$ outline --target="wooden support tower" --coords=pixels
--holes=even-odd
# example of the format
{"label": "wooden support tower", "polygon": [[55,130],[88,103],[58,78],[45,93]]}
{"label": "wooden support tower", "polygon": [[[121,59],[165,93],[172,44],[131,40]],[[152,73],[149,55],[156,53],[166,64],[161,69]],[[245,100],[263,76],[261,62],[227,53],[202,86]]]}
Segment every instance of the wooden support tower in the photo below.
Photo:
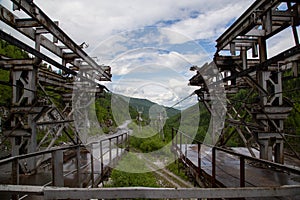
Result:
{"label": "wooden support tower", "polygon": [[[5,136],[10,138],[12,149],[11,156],[36,152],[45,144],[47,149],[51,148],[62,134],[66,134],[72,143],[76,144],[80,142],[77,132],[72,124],[74,110],[71,105],[73,89],[81,90],[75,82],[76,78],[82,82],[88,82],[96,85],[91,92],[95,95],[104,91],[104,87],[97,82],[102,81],[109,81],[111,77],[109,66],[98,65],[95,61],[58,26],[59,23],[50,19],[34,2],[25,0],[17,1],[12,0],[13,4],[13,10],[19,10],[24,12],[28,16],[23,18],[18,18],[13,12],[1,5],[0,6],[1,13],[0,20],[34,42],[34,47],[29,46],[20,40],[0,30],[0,38],[20,48],[34,56],[32,59],[12,59],[1,56],[0,63],[0,68],[11,71],[12,96],[11,119],[11,128],[4,130]],[[31,158],[20,163],[22,170],[27,173],[33,172],[41,162]],[[46,88],[51,88],[61,95],[63,109],[57,107],[50,97]],[[45,133],[38,144],[37,137],[37,129],[42,129]],[[55,60],[42,53],[44,49],[59,58]],[[57,72],[52,71],[51,67],[60,69]],[[75,136],[71,136],[70,131],[71,129]],[[43,93],[43,95],[38,95],[38,91]]]}
{"label": "wooden support tower", "polygon": [[[292,78],[298,78],[298,68],[300,51],[299,42],[299,38],[296,27],[300,25],[300,5],[298,1],[262,0],[257,0],[216,40],[217,44],[216,46],[217,50],[214,57],[214,61],[223,77],[222,79],[227,97],[227,114],[226,125],[222,132],[218,145],[226,145],[226,143],[232,135],[225,135],[227,126],[233,126],[250,153],[255,156],[251,149],[255,147],[260,149],[260,158],[280,163],[283,163],[284,157],[284,148],[285,138],[284,121],[288,116],[292,109],[292,104],[287,100],[283,98],[283,86],[284,72],[288,71],[292,71]],[[291,31],[291,35],[294,41],[294,46],[283,52],[279,52],[275,57],[268,57],[267,40],[287,29]],[[208,89],[208,85],[200,72],[204,70],[200,68],[195,76],[190,79],[190,84],[201,87],[197,92],[199,98],[207,107],[210,95]],[[251,106],[244,103],[238,108],[232,98],[240,89],[247,89],[248,93],[245,99],[251,96],[257,96],[256,101],[253,101]]]}

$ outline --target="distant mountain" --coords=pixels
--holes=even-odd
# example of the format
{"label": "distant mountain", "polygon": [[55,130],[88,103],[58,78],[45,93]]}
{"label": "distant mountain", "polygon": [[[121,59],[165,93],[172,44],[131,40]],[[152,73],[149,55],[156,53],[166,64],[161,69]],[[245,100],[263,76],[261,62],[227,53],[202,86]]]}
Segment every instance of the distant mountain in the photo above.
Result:
{"label": "distant mountain", "polygon": [[177,114],[167,119],[164,129],[165,135],[171,136],[172,128],[178,129],[180,127],[181,131],[185,132],[186,133],[197,133],[194,139],[198,141],[203,141],[204,138],[206,134],[210,120],[210,115],[209,113],[202,103],[198,103],[192,106],[191,106]]}
{"label": "distant mountain", "polygon": [[176,109],[162,106],[155,103],[149,100],[129,97],[122,95],[111,93],[106,93],[103,97],[98,99],[96,102],[96,110],[98,118],[98,121],[102,124],[112,120],[118,124],[130,119],[135,120],[138,116],[138,112],[142,112],[142,119],[147,121],[151,118],[157,118],[162,111],[164,117],[171,118],[176,115],[182,111]]}
{"label": "distant mountain", "polygon": [[142,99],[130,97],[129,104],[132,108],[136,108],[138,110],[142,112],[145,117],[149,118],[149,113],[151,113],[151,110],[149,109],[153,109],[155,106],[157,110],[160,107],[165,110],[168,117],[169,118],[180,113],[181,111],[174,108],[166,107],[158,104],[146,99]]}

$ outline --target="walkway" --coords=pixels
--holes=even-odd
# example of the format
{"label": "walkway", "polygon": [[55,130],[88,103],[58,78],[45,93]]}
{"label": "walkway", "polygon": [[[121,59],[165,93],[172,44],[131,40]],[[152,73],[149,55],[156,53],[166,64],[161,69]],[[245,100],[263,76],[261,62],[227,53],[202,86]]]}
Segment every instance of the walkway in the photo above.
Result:
{"label": "walkway", "polygon": [[[269,170],[270,168],[259,167],[253,163],[247,161],[245,166],[246,172],[245,171],[246,178],[246,186],[269,186],[292,185],[300,185],[300,177],[296,175],[292,174],[288,174],[282,171]],[[239,158],[225,153],[217,151],[216,156],[217,163],[216,166],[216,175],[217,179],[227,187],[238,187],[240,183],[239,180],[240,165]],[[211,148],[203,146],[202,148],[206,155],[202,156],[201,165],[202,168],[206,173],[211,174],[212,172],[211,163],[212,159]],[[196,145],[188,145],[188,153],[187,158],[191,160],[197,166],[197,158],[198,154]],[[233,151],[240,153],[241,148],[233,148]]]}

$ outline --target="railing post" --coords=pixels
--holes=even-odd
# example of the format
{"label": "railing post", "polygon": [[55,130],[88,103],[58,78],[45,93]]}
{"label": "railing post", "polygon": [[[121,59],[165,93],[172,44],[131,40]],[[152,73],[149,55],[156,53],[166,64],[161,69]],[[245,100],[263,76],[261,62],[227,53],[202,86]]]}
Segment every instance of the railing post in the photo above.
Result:
{"label": "railing post", "polygon": [[116,141],[116,158],[118,158],[119,154],[119,147],[118,149],[119,141],[119,136],[117,136]]}
{"label": "railing post", "polygon": [[77,187],[81,188],[80,173],[80,147],[79,145],[76,149],[76,161],[77,175]]}
{"label": "railing post", "polygon": [[172,148],[174,148],[174,139],[173,141],[174,137],[174,129],[173,127],[171,132],[172,140]]}
{"label": "railing post", "polygon": [[216,150],[214,146],[212,149],[212,173],[211,182],[211,186],[214,187],[216,186]]}
{"label": "railing post", "polygon": [[92,184],[91,186],[93,189],[95,181],[94,180],[94,164],[93,149],[93,143],[91,143],[90,146],[90,153],[91,167],[91,176]]}
{"label": "railing post", "polygon": [[[124,134],[123,132],[121,136],[122,146],[122,147],[124,147],[126,146],[123,146],[124,144]],[[122,149],[121,151],[122,154]],[[125,148],[121,148],[123,149]]]}
{"label": "railing post", "polygon": [[180,155],[182,152],[182,133],[180,131]]}
{"label": "railing post", "polygon": [[127,149],[129,153],[130,150],[130,143],[129,132],[127,132],[126,135],[127,145]]}
{"label": "railing post", "polygon": [[112,158],[112,149],[111,142],[111,138],[109,138],[109,164],[111,164]]}
{"label": "railing post", "polygon": [[245,187],[245,158],[242,156],[240,156],[240,187]]}
{"label": "railing post", "polygon": [[172,126],[172,131],[171,132],[172,136],[171,140],[172,138],[172,145],[171,150],[174,154],[174,155],[175,165],[177,161],[177,156],[176,158],[177,154],[177,150],[174,144],[174,138],[175,140],[174,135],[174,129]]}
{"label": "railing post", "polygon": [[[15,185],[19,185],[19,159],[14,159],[12,162],[12,169],[11,174],[12,184]],[[19,199],[19,195],[15,194],[12,195],[12,200],[16,200]]]}
{"label": "railing post", "polygon": [[54,186],[63,187],[64,185],[63,167],[63,151],[61,150],[57,150],[53,152],[52,153],[52,185]]}
{"label": "railing post", "polygon": [[[178,132],[177,130],[176,134],[175,138],[176,137],[175,143],[176,147],[175,145],[176,149],[177,152],[178,147]],[[174,131],[175,131],[175,130],[174,129]]]}
{"label": "railing post", "polygon": [[201,143],[199,142],[197,143],[198,147],[198,173],[201,178]]}
{"label": "railing post", "polygon": [[102,146],[102,142],[101,140],[99,145],[100,153],[100,163],[101,161],[100,166],[101,167],[100,169],[101,179],[104,174],[103,173],[104,168],[103,159],[103,151]]}
{"label": "railing post", "polygon": [[14,185],[19,185],[19,159],[14,159],[12,162],[12,169],[11,173],[12,183]]}
{"label": "railing post", "polygon": [[123,133],[120,135],[121,139],[120,144],[121,142],[120,154],[122,155],[123,152],[122,151],[123,147],[122,149],[123,145]]}
{"label": "railing post", "polygon": [[188,148],[187,144],[188,146],[187,142],[188,138],[186,136],[185,145],[185,162],[186,164],[187,156],[187,149]]}

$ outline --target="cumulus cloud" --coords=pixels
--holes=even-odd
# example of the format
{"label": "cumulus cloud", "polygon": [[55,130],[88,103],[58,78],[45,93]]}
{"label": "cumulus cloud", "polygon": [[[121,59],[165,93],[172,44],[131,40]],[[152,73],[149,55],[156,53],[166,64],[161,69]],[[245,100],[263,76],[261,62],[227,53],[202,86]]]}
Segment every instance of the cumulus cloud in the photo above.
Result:
{"label": "cumulus cloud", "polygon": [[[216,39],[227,27],[229,22],[238,17],[249,3],[249,1],[242,1],[236,2],[232,1],[231,3],[226,4],[222,4],[223,6],[218,8],[218,6],[214,9],[204,12],[200,13],[197,17],[193,18],[188,18],[180,21],[170,26],[170,30],[171,29],[188,36],[188,37],[198,39]],[[169,37],[171,42],[177,42],[175,41],[181,42],[181,38],[170,35]]]}
{"label": "cumulus cloud", "polygon": [[[281,52],[290,48],[295,45],[293,34],[291,28],[287,28],[289,29],[286,29],[275,36],[267,41],[268,47],[268,56],[269,58],[274,56]],[[298,26],[298,31],[299,33],[300,29]]]}
{"label": "cumulus cloud", "polygon": [[[33,1],[53,20],[58,20],[60,26],[78,45],[84,41],[89,44],[89,48],[85,50],[93,57],[98,57],[100,64],[112,65],[113,83],[106,83],[112,91],[126,95],[133,95],[140,98],[148,98],[153,101],[165,105],[172,105],[192,92],[194,88],[186,86],[192,74],[188,71],[191,65],[201,65],[205,62],[209,62],[214,52],[206,50],[201,44],[201,40],[208,40],[212,41],[230,25],[254,0],[214,0],[208,1],[200,0],[188,0],[184,1],[176,0],[113,0],[109,1],[105,0],[54,0],[50,1],[37,0]],[[8,5],[9,0],[4,0],[0,2]],[[196,101],[189,99],[186,104]]]}
{"label": "cumulus cloud", "polygon": [[[108,37],[113,33],[125,30],[130,30],[146,26],[151,26],[166,21],[179,20],[178,28],[182,27],[186,29],[188,35],[195,32],[200,32],[204,26],[198,27],[192,25],[198,25],[197,19],[202,20],[208,26],[215,25],[217,21],[228,23],[228,18],[239,16],[242,10],[246,8],[253,0],[237,1],[239,0],[217,0],[207,1],[191,0],[185,1],[163,0],[154,0],[150,1],[144,0],[115,0],[111,1],[101,0],[66,0],[62,1],[58,0],[47,1],[39,0],[34,1],[54,20],[59,20],[62,27],[66,31],[79,42],[85,40],[90,43],[94,43],[99,37],[103,40]],[[233,8],[225,12],[215,12],[224,7]],[[201,17],[196,17],[194,22],[190,17],[195,17],[199,12]],[[212,18],[208,14],[214,15]]]}

